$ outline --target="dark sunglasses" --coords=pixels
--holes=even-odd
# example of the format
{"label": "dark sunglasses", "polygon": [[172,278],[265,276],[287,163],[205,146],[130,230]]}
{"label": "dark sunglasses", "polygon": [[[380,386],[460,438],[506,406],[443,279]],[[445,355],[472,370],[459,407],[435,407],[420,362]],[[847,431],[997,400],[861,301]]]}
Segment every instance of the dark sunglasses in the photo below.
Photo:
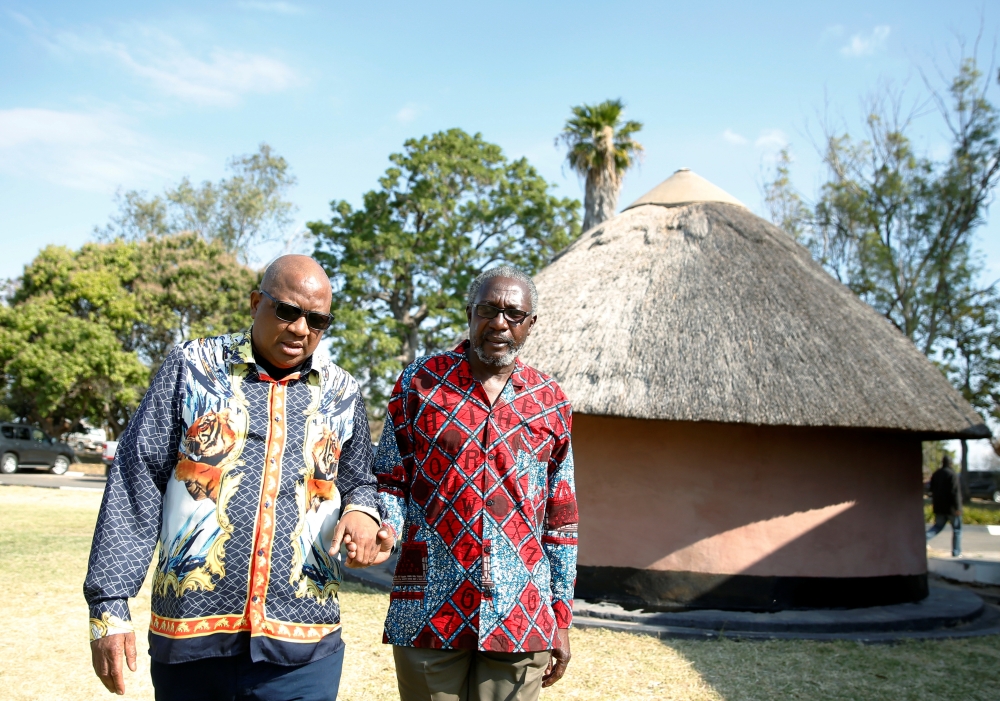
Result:
{"label": "dark sunglasses", "polygon": [[258,289],[260,293],[270,299],[274,306],[274,312],[276,317],[282,321],[292,323],[296,322],[300,317],[305,316],[308,327],[314,330],[321,331],[327,329],[334,319],[334,315],[311,311],[305,311],[295,305],[285,302],[279,301],[270,294],[262,289]]}
{"label": "dark sunglasses", "polygon": [[495,318],[502,313],[504,317],[508,322],[517,324],[523,321],[530,313],[516,308],[506,308],[502,309],[492,305],[486,304],[475,304],[474,308],[477,314],[481,317],[487,319],[491,319]]}

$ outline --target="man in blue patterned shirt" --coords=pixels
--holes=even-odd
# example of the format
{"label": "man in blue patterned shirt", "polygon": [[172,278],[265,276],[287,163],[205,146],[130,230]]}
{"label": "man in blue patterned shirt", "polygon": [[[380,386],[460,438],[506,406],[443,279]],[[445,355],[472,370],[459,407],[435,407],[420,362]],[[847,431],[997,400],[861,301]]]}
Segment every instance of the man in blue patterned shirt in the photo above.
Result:
{"label": "man in blue patterned shirt", "polygon": [[468,298],[469,339],[453,351],[421,358],[405,369],[392,392],[376,458],[379,495],[393,535],[401,542],[383,641],[392,644],[401,701],[456,699],[475,701],[535,701],[542,687],[556,683],[570,660],[569,633],[576,566],[578,517],[573,465],[570,404],[555,380],[523,364],[517,357],[537,318],[537,293],[531,278],[515,268],[503,266],[483,272],[471,285]]}
{"label": "man in blue patterned shirt", "polygon": [[333,555],[342,540],[349,541],[354,564],[370,564],[378,553],[377,530],[381,522],[366,411],[356,380],[330,361],[313,355],[330,321],[331,287],[323,268],[306,256],[283,256],[269,266],[259,288],[249,295],[254,322],[250,332],[184,342],[170,352],[122,437],[106,487],[93,542],[84,592],[90,608],[93,665],[108,691],[124,694],[123,653],[130,669],[135,670],[135,642],[127,600],[140,590],[156,545],[159,553],[153,576],[149,640],[156,700],[298,699],[331,701],[337,697],[343,657],[337,592],[341,582],[341,564]]}

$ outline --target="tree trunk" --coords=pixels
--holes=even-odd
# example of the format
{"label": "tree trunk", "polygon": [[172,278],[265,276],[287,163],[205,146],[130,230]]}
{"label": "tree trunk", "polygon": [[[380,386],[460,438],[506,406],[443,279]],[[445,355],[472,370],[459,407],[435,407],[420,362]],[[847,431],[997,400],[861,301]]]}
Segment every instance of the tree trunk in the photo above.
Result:
{"label": "tree trunk", "polygon": [[407,329],[402,345],[402,351],[401,355],[403,360],[404,366],[407,366],[415,361],[417,349],[419,342],[419,325],[414,325]]}
{"label": "tree trunk", "polygon": [[604,172],[592,171],[587,175],[585,195],[585,211],[582,231],[586,231],[613,217],[616,213],[620,186],[619,182],[611,181]]}
{"label": "tree trunk", "polygon": [[970,498],[968,472],[968,449],[966,439],[961,439],[961,463],[960,482],[962,494],[962,499],[963,503],[967,502]]}

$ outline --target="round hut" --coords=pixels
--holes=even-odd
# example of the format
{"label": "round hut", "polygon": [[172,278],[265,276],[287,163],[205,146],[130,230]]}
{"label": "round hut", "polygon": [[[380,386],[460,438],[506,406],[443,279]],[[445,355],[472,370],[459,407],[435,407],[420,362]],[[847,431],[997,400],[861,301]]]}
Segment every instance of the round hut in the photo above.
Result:
{"label": "round hut", "polygon": [[922,498],[921,440],[990,435],[979,416],[905,336],[821,268],[802,245],[706,180],[684,168],[610,220],[586,232],[536,277],[543,312],[524,354],[525,361],[557,378],[574,405],[573,437],[580,519],[577,597],[653,608],[702,607],[754,610],[865,606],[921,600],[928,594]]}

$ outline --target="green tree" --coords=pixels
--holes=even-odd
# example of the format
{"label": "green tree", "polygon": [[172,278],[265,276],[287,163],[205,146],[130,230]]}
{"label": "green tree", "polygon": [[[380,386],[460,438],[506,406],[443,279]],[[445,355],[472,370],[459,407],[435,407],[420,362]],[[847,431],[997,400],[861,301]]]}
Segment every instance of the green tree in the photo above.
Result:
{"label": "green tree", "polygon": [[132,288],[142,315],[136,331],[136,346],[141,358],[155,370],[172,347],[182,340],[227,333],[248,328],[251,322],[249,314],[249,292],[259,284],[261,274],[238,262],[220,241],[207,241],[192,231],[145,241],[138,246],[137,276]]}
{"label": "green tree", "polygon": [[[992,82],[980,71],[975,57],[962,57],[945,91],[931,91],[941,119],[952,140],[949,156],[937,160],[916,150],[910,137],[914,117],[901,109],[902,97],[885,90],[869,102],[865,137],[859,140],[845,132],[827,131],[823,156],[829,175],[811,212],[793,206],[788,223],[780,214],[782,207],[772,208],[772,220],[793,230],[825,267],[886,318],[941,367],[956,388],[986,417],[1000,418],[1000,315],[995,283],[982,282],[982,267],[973,236],[982,224],[1000,178],[1000,112],[987,97]],[[764,188],[774,202],[795,202],[786,163],[779,165],[773,181]],[[962,478],[967,470],[967,445],[962,441]]]}
{"label": "green tree", "polygon": [[25,270],[7,306],[0,307],[0,387],[5,405],[16,414],[59,434],[85,417],[120,434],[146,389],[151,371],[155,371],[172,345],[183,339],[244,328],[248,325],[247,296],[259,278],[257,273],[239,264],[220,242],[207,242],[196,234],[190,232],[142,240],[87,244],[76,252],[60,246],[47,246]]}
{"label": "green tree", "polygon": [[[913,120],[902,112],[900,96],[884,93],[871,102],[865,122],[866,137],[858,141],[846,132],[826,135],[824,158],[829,174],[811,216],[794,208],[786,226],[796,227],[818,261],[904,333],[928,356],[936,355],[945,339],[948,314],[961,299],[984,294],[990,285],[975,287],[981,270],[975,254],[973,236],[984,220],[987,206],[1000,179],[1000,152],[998,111],[985,97],[987,85],[973,58],[963,60],[945,95],[937,95],[942,120],[952,133],[951,154],[941,162],[916,152],[909,134]],[[766,187],[774,200],[795,202],[786,171],[779,164],[774,181]]]}
{"label": "green tree", "polygon": [[234,157],[227,164],[231,174],[217,183],[204,182],[199,186],[193,185],[187,177],[161,195],[149,197],[144,193],[135,191],[119,192],[117,196],[118,210],[105,227],[95,230],[99,239],[107,241],[119,238],[136,241],[183,231],[195,232],[207,240],[220,242],[225,250],[246,262],[255,246],[278,237],[284,233],[292,221],[294,206],[283,198],[296,181],[286,161],[266,144],[261,144],[257,153]]}
{"label": "green tree", "polygon": [[805,241],[811,216],[811,212],[804,199],[794,187],[791,180],[791,170],[792,156],[787,146],[779,152],[772,180],[765,184],[764,193],[765,204],[771,221],[801,242]]}
{"label": "green tree", "polygon": [[388,391],[402,367],[422,352],[437,351],[457,341],[464,327],[465,290],[475,275],[494,264],[509,263],[533,273],[579,235],[578,201],[551,196],[550,186],[524,158],[509,162],[498,146],[456,128],[405,142],[403,152],[390,155],[391,165],[379,182],[379,188],[365,193],[360,210],[343,201],[331,202],[333,215],[329,223],[313,222],[306,224],[316,239],[315,257],[324,264],[335,285],[334,308],[337,320],[331,331],[334,353],[339,363],[363,382],[373,417],[381,416]]}
{"label": "green tree", "polygon": [[634,120],[623,121],[624,102],[618,99],[605,101],[596,105],[579,105],[571,108],[573,115],[566,123],[556,143],[563,142],[568,149],[567,162],[585,181],[585,194],[583,230],[588,230],[615,215],[623,177],[643,151],[643,146],[633,138],[642,128],[642,123]]}

